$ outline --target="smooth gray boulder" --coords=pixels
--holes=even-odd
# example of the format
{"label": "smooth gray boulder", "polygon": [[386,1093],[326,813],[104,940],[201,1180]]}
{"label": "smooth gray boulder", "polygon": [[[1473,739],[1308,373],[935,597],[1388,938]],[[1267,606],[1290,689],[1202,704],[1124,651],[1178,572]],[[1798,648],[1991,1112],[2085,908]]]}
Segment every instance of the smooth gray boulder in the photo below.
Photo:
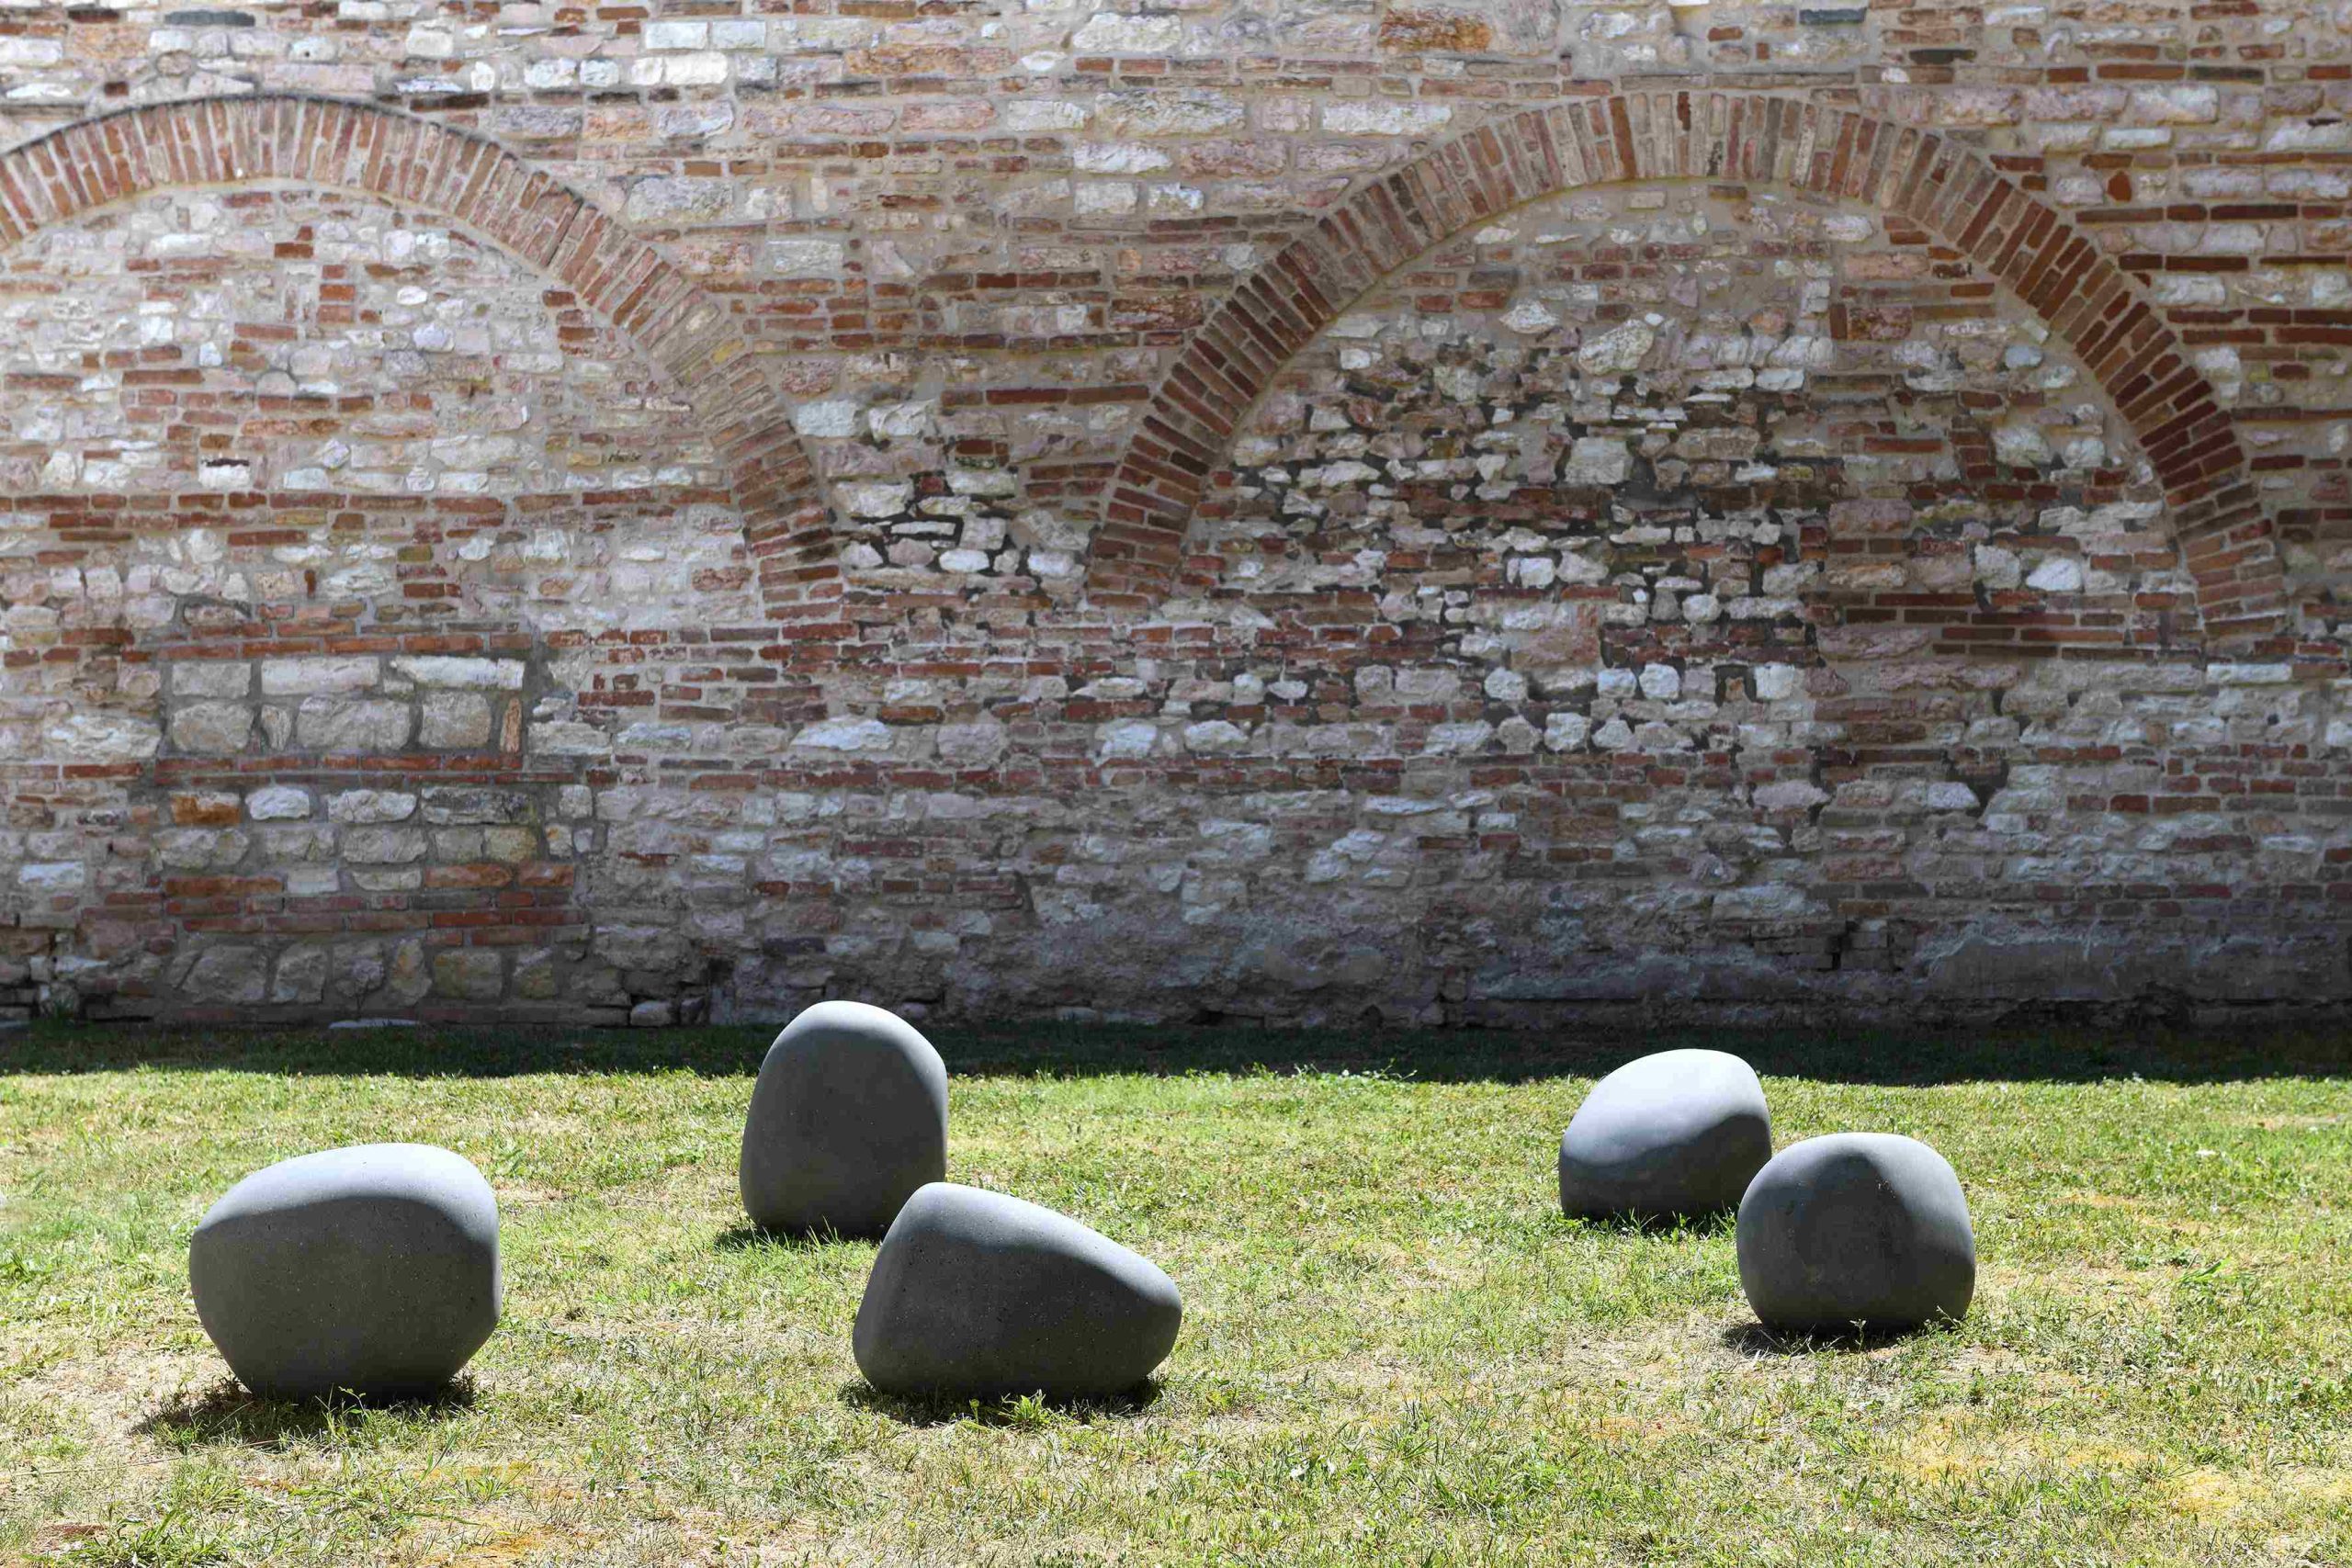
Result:
{"label": "smooth gray boulder", "polygon": [[287,1159],[243,1179],[207,1212],[190,1243],[189,1280],[200,1323],[242,1383],[264,1398],[312,1398],[342,1392],[379,1399],[425,1395],[447,1385],[487,1339],[499,1319],[502,1298],[497,1209],[492,1189],[470,1162],[448,1150],[413,1143],[346,1147]]}
{"label": "smooth gray boulder", "polygon": [[1898,1329],[1963,1316],[1972,1300],[1976,1269],[1973,1233],[1964,1195],[1951,1166],[1931,1148],[1913,1139],[1887,1134],[1838,1134],[1803,1141],[1778,1154],[1757,1176],[1741,1201],[1735,1232],[1742,1286],[1759,1321],[1774,1330],[1832,1333],[1855,1327]]}
{"label": "smooth gray boulder", "polygon": [[1562,1208],[1569,1217],[1630,1216],[1644,1221],[1731,1209],[1771,1155],[1770,1118],[1763,1089],[1754,1071],[1739,1057],[1713,1050],[1678,1049],[1641,1057],[1610,1073],[1591,1090],[1575,1114],[1562,1140],[1557,1166]]}
{"label": "smooth gray boulder", "polygon": [[944,1182],[925,1186],[906,1203],[881,1245],[854,1324],[852,1347],[858,1366],[874,1388],[888,1393],[988,1398],[1039,1393],[1057,1398],[1102,1397],[1136,1389],[1168,1355],[1178,1335],[1182,1314],[1178,1289],[1158,1266],[1062,1213],[1010,1196]]}
{"label": "smooth gray boulder", "polygon": [[884,1010],[852,1001],[825,1001],[804,1010],[779,1034],[766,1054],[753,1090],[741,1145],[739,1175],[742,1201],[752,1223],[762,1230],[868,1237],[883,1235],[911,1193],[946,1174],[947,1074],[938,1052],[909,1023]]}

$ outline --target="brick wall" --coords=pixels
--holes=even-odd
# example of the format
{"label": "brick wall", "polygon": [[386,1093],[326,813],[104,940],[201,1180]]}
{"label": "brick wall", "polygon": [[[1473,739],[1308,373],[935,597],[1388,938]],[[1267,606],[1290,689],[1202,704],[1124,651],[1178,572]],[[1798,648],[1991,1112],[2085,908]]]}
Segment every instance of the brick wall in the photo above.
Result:
{"label": "brick wall", "polygon": [[0,1016],[496,1016],[582,1022],[775,1016],[827,994],[948,1015],[1534,1022],[1563,1014],[1959,1017],[2064,1005],[2172,1015],[2352,998],[2352,6],[1306,4],[450,6],[353,1],[192,10],[17,7],[0,37]]}

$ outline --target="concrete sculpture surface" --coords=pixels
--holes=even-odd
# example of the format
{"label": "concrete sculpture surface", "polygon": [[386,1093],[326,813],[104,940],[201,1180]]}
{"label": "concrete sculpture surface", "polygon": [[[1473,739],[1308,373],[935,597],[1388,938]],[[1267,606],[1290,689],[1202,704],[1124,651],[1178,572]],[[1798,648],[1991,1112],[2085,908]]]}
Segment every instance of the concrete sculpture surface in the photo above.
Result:
{"label": "concrete sculpture surface", "polygon": [[1576,1112],[1561,1142],[1558,1170],[1562,1208],[1571,1217],[1628,1216],[1644,1220],[1706,1213],[1733,1207],[1771,1154],[1770,1118],[1763,1089],[1754,1071],[1740,1057],[1713,1050],[1677,1049],[1647,1055],[1619,1067],[1598,1083]]}
{"label": "concrete sculpture surface", "polygon": [[424,1395],[447,1385],[487,1339],[499,1319],[502,1297],[498,1216],[494,1192],[472,1163],[446,1149],[418,1144],[380,1144],[342,1148],[289,1158],[243,1179],[212,1207],[197,1228],[188,1254],[190,1284],[200,1322],[240,1381],[265,1398],[314,1398],[343,1392],[379,1398]]}
{"label": "concrete sculpture surface", "polygon": [[1735,1240],[1742,1285],[1758,1319],[1770,1328],[1796,1332],[1836,1332],[1853,1328],[1898,1329],[1964,1315],[1973,1296],[1975,1274],[1974,1241],[1965,1198],[1951,1166],[1930,1147],[1908,1137],[1884,1134],[1845,1133],[1805,1140],[1780,1153],[1757,1175],[1739,1205]]}
{"label": "concrete sculpture surface", "polygon": [[1135,1389],[1166,1358],[1177,1338],[1182,1314],[1178,1288],[1157,1265],[1064,1214],[1004,1194],[944,1182],[926,1186],[906,1204],[880,1247],[855,1322],[852,1345],[858,1366],[876,1389],[890,1393],[992,1397],[1040,1392],[1059,1398],[1102,1397]]}
{"label": "concrete sculpture surface", "polygon": [[741,1201],[753,1224],[766,1231],[880,1236],[916,1189],[944,1178],[946,1169],[947,1074],[937,1050],[910,1024],[882,1009],[849,1000],[817,1003],[798,1015],[775,1040],[758,1074],[744,1129],[739,1169]]}

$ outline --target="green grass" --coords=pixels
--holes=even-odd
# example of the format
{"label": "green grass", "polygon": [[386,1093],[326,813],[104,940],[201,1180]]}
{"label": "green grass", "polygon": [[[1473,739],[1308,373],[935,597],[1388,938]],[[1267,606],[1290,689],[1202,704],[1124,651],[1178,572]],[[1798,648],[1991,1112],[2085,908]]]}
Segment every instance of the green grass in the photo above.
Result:
{"label": "green grass", "polygon": [[[1976,1306],[1962,1325],[1864,1346],[1777,1344],[1756,1329],[1740,1296],[1727,1224],[1653,1235],[1561,1219],[1552,1174],[1558,1134],[1596,1071],[1661,1039],[1057,1030],[939,1037],[954,1070],[952,1176],[1056,1205],[1158,1259],[1185,1292],[1185,1331],[1151,1395],[1119,1406],[910,1407],[865,1390],[847,1342],[872,1247],[776,1244],[743,1233],[734,1194],[735,1143],[763,1035],[749,1030],[600,1036],[480,1032],[195,1035],[45,1028],[0,1039],[0,1557],[99,1564],[250,1562],[2222,1563],[2352,1562],[2352,1038],[1716,1036],[1766,1072],[1779,1142],[1846,1127],[1911,1133],[1946,1153],[1968,1187],[1982,1261]],[[429,1139],[467,1154],[500,1190],[507,1315],[460,1390],[435,1406],[373,1410],[254,1404],[228,1382],[187,1301],[184,1248],[202,1209],[241,1175],[294,1152],[381,1138]]]}

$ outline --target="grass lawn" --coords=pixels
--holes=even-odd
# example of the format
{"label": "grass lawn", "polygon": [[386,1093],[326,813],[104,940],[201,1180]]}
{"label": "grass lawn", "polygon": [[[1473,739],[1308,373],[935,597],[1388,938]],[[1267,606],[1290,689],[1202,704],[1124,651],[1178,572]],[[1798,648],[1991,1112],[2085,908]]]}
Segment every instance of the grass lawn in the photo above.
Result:
{"label": "grass lawn", "polygon": [[[1116,1407],[921,1408],[866,1392],[848,1344],[872,1246],[775,1244],[740,1230],[735,1145],[765,1031],[594,1035],[445,1031],[202,1036],[46,1028],[0,1038],[0,1559],[86,1562],[1605,1562],[1873,1563],[2352,1562],[2352,1037],[2149,1039],[2048,1033],[1986,1038],[1366,1036],[1098,1030],[938,1034],[953,1082],[951,1176],[1053,1204],[1154,1258],[1184,1291],[1185,1330],[1150,1396]],[[1883,1344],[1777,1344],[1755,1326],[1739,1292],[1729,1223],[1658,1235],[1563,1220],[1553,1177],[1558,1134],[1595,1075],[1641,1049],[1705,1042],[1745,1052],[1766,1076],[1779,1143],[1842,1128],[1910,1133],[1946,1154],[1968,1189],[1982,1263],[1967,1322]],[[460,1396],[435,1407],[337,1411],[247,1403],[201,1334],[186,1293],[186,1243],[204,1207],[243,1174],[292,1153],[379,1138],[435,1141],[467,1155],[500,1193],[507,1312]]]}

